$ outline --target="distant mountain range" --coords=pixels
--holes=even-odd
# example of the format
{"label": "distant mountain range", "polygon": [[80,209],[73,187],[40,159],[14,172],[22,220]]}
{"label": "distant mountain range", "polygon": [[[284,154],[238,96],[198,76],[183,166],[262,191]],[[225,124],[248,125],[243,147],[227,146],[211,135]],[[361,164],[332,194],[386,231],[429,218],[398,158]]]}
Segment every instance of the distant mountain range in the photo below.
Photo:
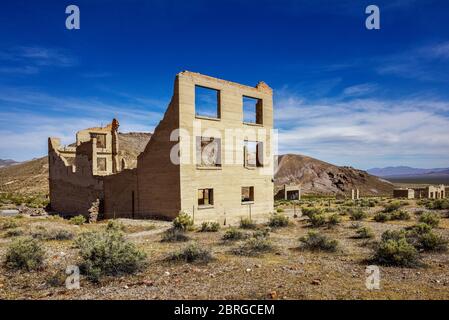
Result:
{"label": "distant mountain range", "polygon": [[0,159],[0,168],[5,167],[7,167],[11,165],[13,165],[19,163],[15,161],[10,159]]}
{"label": "distant mountain range", "polygon": [[378,168],[368,169],[367,172],[373,175],[380,177],[393,177],[410,176],[431,175],[442,175],[449,174],[449,168],[436,168],[428,169],[416,168],[405,166],[395,166],[397,167],[392,167]]}

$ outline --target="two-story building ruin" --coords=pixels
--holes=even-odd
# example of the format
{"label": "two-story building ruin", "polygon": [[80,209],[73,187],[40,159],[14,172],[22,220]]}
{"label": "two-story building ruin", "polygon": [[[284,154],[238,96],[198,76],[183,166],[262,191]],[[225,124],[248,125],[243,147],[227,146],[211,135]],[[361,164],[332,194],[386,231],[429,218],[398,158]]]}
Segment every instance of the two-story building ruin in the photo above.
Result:
{"label": "two-story building ruin", "polygon": [[143,134],[123,134],[118,132],[118,121],[114,120],[107,127],[86,129],[77,133],[76,144],[66,147],[61,146],[58,139],[49,137],[49,173],[51,209],[63,215],[96,215],[97,211],[103,218],[151,218],[156,217],[172,219],[181,211],[194,215],[196,221],[213,220],[221,223],[234,221],[247,216],[255,217],[264,216],[273,210],[273,153],[271,132],[273,127],[272,90],[263,82],[251,87],[195,73],[184,71],[176,76],[173,95],[165,114],[151,136]]}

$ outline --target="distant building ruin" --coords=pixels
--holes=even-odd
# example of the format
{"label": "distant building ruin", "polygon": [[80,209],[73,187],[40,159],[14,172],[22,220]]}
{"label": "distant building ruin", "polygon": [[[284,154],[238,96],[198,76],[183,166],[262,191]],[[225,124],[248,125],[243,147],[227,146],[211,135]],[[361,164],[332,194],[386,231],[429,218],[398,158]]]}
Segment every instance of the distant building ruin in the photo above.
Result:
{"label": "distant building ruin", "polygon": [[[50,202],[52,210],[64,215],[98,215],[104,218],[155,218],[174,219],[181,210],[193,215],[196,221],[212,220],[221,222],[230,221],[249,215],[265,215],[273,211],[273,172],[265,160],[272,159],[271,132],[273,125],[272,90],[262,81],[255,88],[186,71],[176,75],[173,96],[163,118],[155,129],[152,136],[147,136],[148,144],[138,147],[122,149],[143,137],[119,133],[117,119],[105,127],[80,130],[76,136],[76,144],[63,148],[58,138],[49,138],[49,168]],[[207,104],[201,103],[200,99],[205,89],[210,95]],[[229,129],[240,132],[240,136],[226,137]],[[174,149],[179,157],[179,164],[173,161]],[[258,130],[263,134],[253,135],[253,130]],[[230,140],[237,142],[228,148]],[[192,143],[187,137],[194,137]],[[189,156],[193,161],[185,161]],[[248,107],[250,112],[244,113]]]}
{"label": "distant building ruin", "polygon": [[285,185],[287,184],[283,185],[281,189],[279,189],[275,196],[276,201],[277,200],[301,200],[301,190],[300,186],[296,185]]}
{"label": "distant building ruin", "polygon": [[405,188],[398,188],[394,189],[393,193],[393,197],[396,198],[421,199],[421,198],[436,199],[441,199],[447,197],[447,193],[446,192],[447,188],[443,185],[434,186],[430,185],[430,186],[421,187]]}

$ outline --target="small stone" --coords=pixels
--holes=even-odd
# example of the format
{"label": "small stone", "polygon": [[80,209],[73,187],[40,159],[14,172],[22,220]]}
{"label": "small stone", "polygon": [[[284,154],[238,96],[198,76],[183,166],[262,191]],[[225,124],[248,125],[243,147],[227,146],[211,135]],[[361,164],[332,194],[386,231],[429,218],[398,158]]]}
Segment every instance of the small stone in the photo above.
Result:
{"label": "small stone", "polygon": [[251,272],[253,270],[249,268],[248,269],[247,267],[246,272]]}
{"label": "small stone", "polygon": [[165,276],[169,276],[170,274],[171,273],[167,271],[164,273]]}
{"label": "small stone", "polygon": [[321,280],[317,279],[314,279],[312,282],[313,285],[321,285]]}
{"label": "small stone", "polygon": [[277,299],[277,295],[278,296],[276,291],[271,291],[268,295],[269,298],[272,299]]}
{"label": "small stone", "polygon": [[260,264],[256,264],[255,266],[256,268],[260,268],[263,266]]}

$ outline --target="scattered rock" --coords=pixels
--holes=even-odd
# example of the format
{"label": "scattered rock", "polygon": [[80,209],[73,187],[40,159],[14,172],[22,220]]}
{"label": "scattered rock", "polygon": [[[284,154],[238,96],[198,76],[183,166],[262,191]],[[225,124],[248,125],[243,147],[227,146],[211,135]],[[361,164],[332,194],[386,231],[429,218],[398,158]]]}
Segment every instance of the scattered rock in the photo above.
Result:
{"label": "scattered rock", "polygon": [[321,280],[317,279],[314,279],[311,284],[314,285],[321,285]]}
{"label": "scattered rock", "polygon": [[270,291],[268,295],[269,299],[277,299],[278,296],[276,291]]}

